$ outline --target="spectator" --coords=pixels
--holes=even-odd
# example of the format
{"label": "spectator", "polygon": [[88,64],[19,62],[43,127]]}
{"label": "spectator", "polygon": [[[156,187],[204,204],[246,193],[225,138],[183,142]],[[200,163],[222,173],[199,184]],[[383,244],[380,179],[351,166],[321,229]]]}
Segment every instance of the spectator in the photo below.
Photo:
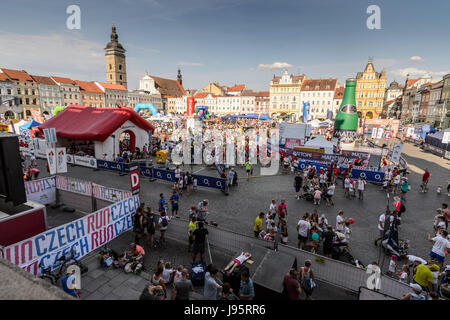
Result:
{"label": "spectator", "polygon": [[205,251],[205,247],[206,237],[208,233],[208,230],[204,228],[204,226],[203,222],[198,222],[198,227],[197,229],[193,231],[194,240],[193,247],[193,263],[195,263],[197,255],[198,254],[200,254],[200,261],[204,261],[203,256]]}
{"label": "spectator", "polygon": [[283,289],[284,293],[290,301],[291,300],[300,300],[301,298],[302,289],[301,288],[298,280],[297,279],[297,273],[296,269],[291,269],[289,273],[286,274],[283,280]]}
{"label": "spectator", "polygon": [[194,214],[191,218],[191,220],[188,227],[188,237],[189,241],[188,246],[188,252],[191,252],[192,246],[194,242],[194,232],[197,228],[196,216]]}
{"label": "spectator", "polygon": [[237,300],[237,297],[233,294],[233,290],[228,282],[227,282],[223,284],[222,296],[221,296],[220,300]]}
{"label": "spectator", "polygon": [[419,285],[420,285],[423,290],[428,290],[429,292],[433,292],[432,287],[433,275],[430,269],[432,267],[423,264],[419,264],[416,269],[416,273],[414,278],[414,282]]}
{"label": "spectator", "polygon": [[248,270],[243,270],[241,273],[241,280],[240,285],[239,296],[241,300],[253,300],[255,296],[254,290],[253,281],[250,279]]}
{"label": "spectator", "polygon": [[308,235],[310,228],[311,230],[311,225],[309,221],[307,221],[307,215],[304,215],[301,220],[300,219],[297,226],[298,236],[298,248],[303,249],[304,249],[305,245],[308,240]]}
{"label": "spectator", "polygon": [[262,219],[264,218],[264,214],[265,213],[261,212],[260,213],[255,220],[254,227],[254,234],[256,238],[258,238],[260,233],[262,230]]}
{"label": "spectator", "polygon": [[160,239],[161,243],[165,243],[165,233],[167,230],[169,221],[170,221],[165,212],[164,211],[160,213],[161,215],[158,222],[159,227],[160,231]]}
{"label": "spectator", "polygon": [[306,259],[305,263],[305,267],[301,267],[299,273],[299,278],[301,285],[302,288],[306,295],[306,300],[311,300],[312,292],[316,285],[314,272],[311,267],[311,261]]}
{"label": "spectator", "polygon": [[425,296],[422,293],[422,288],[420,285],[416,284],[411,284],[412,292],[406,294],[400,299],[403,300],[425,300]]}
{"label": "spectator", "polygon": [[182,274],[181,279],[181,280],[175,282],[174,285],[172,292],[172,300],[189,300],[189,292],[193,292],[193,288],[192,283],[189,279],[187,279],[188,274],[188,270],[187,269],[183,269],[181,273]]}
{"label": "spectator", "polygon": [[223,290],[222,289],[222,287],[216,282],[216,278],[218,274],[218,269],[214,267],[211,267],[211,271],[206,272],[205,276],[204,293],[204,299],[207,300],[217,300],[217,291]]}

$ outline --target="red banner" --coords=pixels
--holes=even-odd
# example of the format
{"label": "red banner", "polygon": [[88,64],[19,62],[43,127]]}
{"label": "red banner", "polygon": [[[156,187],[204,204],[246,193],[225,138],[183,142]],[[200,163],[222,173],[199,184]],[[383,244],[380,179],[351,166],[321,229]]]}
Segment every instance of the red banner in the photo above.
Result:
{"label": "red banner", "polygon": [[187,115],[190,116],[194,114],[195,110],[195,101],[194,97],[188,97],[187,100]]}
{"label": "red banner", "polygon": [[135,195],[139,193],[140,189],[140,181],[139,168],[137,167],[131,167],[130,170],[129,177],[130,175],[131,188],[132,194]]}
{"label": "red banner", "polygon": [[45,119],[41,114],[39,110],[32,109],[31,111],[30,109],[33,120],[38,122],[42,124],[43,123],[45,122]]}

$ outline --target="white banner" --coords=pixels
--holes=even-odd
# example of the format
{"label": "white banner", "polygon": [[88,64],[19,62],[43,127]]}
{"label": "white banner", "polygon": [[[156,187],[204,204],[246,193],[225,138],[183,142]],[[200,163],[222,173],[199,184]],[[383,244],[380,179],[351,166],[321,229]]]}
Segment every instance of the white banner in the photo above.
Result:
{"label": "white banner", "polygon": [[125,191],[112,188],[105,187],[97,184],[93,184],[92,187],[92,192],[95,198],[107,201],[116,202],[121,201],[127,198],[132,197],[132,193],[128,191]]}
{"label": "white banner", "polygon": [[58,258],[64,255],[69,255],[73,249],[77,252],[75,256],[78,260],[90,252],[106,244],[124,232],[133,228],[132,218],[140,204],[138,196],[133,196],[104,208],[79,219],[55,228],[46,231],[42,233],[4,248],[3,253],[3,257],[27,271],[38,276],[40,272],[39,263],[46,267],[50,267],[56,264]]}
{"label": "white banner", "polygon": [[378,128],[377,131],[377,138],[379,139],[383,138],[384,129],[382,128]]}
{"label": "white banner", "polygon": [[89,157],[85,157],[70,155],[66,155],[66,158],[68,163],[86,167],[97,168],[97,161],[95,158]]}
{"label": "white banner", "polygon": [[372,133],[371,137],[374,139],[377,138],[377,128],[375,127],[372,128]]}
{"label": "white banner", "polygon": [[46,157],[48,162],[50,173],[50,175],[52,175],[56,174],[56,158],[55,149],[51,148],[48,148],[46,152]]}
{"label": "white banner", "polygon": [[56,176],[56,188],[60,190],[76,193],[84,195],[91,196],[92,192],[91,183],[86,181],[68,177],[62,176]]}
{"label": "white banner", "polygon": [[53,203],[56,201],[56,191],[55,176],[47,178],[25,182],[25,188],[27,199],[27,201],[31,201],[45,205]]}
{"label": "white banner", "polygon": [[401,155],[403,146],[403,144],[396,143],[398,144],[395,144],[392,152],[391,161],[394,163],[398,163],[400,160]]}
{"label": "white banner", "polygon": [[57,173],[66,173],[67,171],[67,163],[66,152],[66,148],[56,148],[57,169]]}

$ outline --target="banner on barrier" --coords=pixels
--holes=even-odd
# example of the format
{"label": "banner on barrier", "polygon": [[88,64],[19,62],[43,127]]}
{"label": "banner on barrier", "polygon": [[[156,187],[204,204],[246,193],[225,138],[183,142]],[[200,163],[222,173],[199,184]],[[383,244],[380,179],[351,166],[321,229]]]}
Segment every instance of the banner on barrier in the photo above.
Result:
{"label": "banner on barrier", "polygon": [[133,195],[139,194],[140,188],[140,178],[139,173],[140,171],[138,167],[137,166],[133,166],[135,167],[130,168],[129,177],[130,175],[131,190]]}
{"label": "banner on barrier", "polygon": [[56,190],[55,177],[46,178],[32,181],[25,182],[25,188],[27,199],[27,201],[31,201],[45,205],[56,202]]}
{"label": "banner on barrier", "polygon": [[[382,183],[384,180],[384,173],[382,172],[370,170],[363,169],[359,169],[353,166],[352,171],[352,178],[356,178],[363,177],[366,181],[373,182]],[[312,162],[304,160],[298,160],[298,169],[301,170],[305,169],[308,165],[308,163],[318,171],[322,170],[327,170],[328,165],[323,163]],[[340,174],[344,173],[343,171],[348,169],[348,166],[339,166]]]}
{"label": "banner on barrier", "polygon": [[91,183],[86,181],[68,177],[62,176],[56,176],[56,188],[60,190],[76,193],[84,195],[91,196],[92,194],[92,185]]}
{"label": "banner on barrier", "polygon": [[125,191],[107,187],[103,186],[93,183],[92,186],[92,193],[95,198],[107,201],[116,202],[121,201],[132,196],[132,193],[128,191]]}
{"label": "banner on barrier", "polygon": [[56,161],[57,173],[66,173],[67,171],[67,163],[66,152],[66,148],[56,148]]}
{"label": "banner on barrier", "polygon": [[175,182],[176,181],[175,176],[175,172],[173,171],[164,170],[160,169],[153,168],[153,176],[154,178],[162,180],[171,182]]}
{"label": "banner on barrier", "polygon": [[44,267],[50,267],[56,264],[58,258],[64,255],[69,255],[72,249],[76,250],[76,258],[79,259],[101,246],[109,242],[121,234],[131,229],[133,225],[131,217],[135,214],[136,210],[139,206],[139,196],[133,196],[92,213],[89,215],[66,224],[46,231],[30,238],[19,242],[7,247],[3,249],[4,258],[17,265],[27,271],[36,275],[40,273],[40,263]]}
{"label": "banner on barrier", "polygon": [[129,171],[129,166],[126,164],[108,161],[96,159],[96,166],[98,169],[109,170],[109,171],[122,172],[128,173]]}
{"label": "banner on barrier", "polygon": [[197,179],[197,186],[204,187],[214,188],[217,189],[224,190],[226,186],[226,179],[206,176],[196,175],[194,174],[192,175],[193,179]]}
{"label": "banner on barrier", "polygon": [[49,166],[49,171],[51,176],[52,175],[56,174],[57,166],[56,162],[56,158],[55,149],[49,148],[46,152],[47,162]]}

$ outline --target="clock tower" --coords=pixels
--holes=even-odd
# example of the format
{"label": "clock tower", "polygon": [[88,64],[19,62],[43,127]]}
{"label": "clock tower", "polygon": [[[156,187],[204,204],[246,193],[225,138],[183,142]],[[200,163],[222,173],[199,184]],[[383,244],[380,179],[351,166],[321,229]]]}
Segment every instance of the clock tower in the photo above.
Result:
{"label": "clock tower", "polygon": [[125,52],[127,51],[123,47],[118,41],[118,36],[116,32],[116,28],[113,24],[111,35],[110,34],[111,41],[106,45],[105,49],[106,75],[106,83],[117,84],[123,85],[126,89],[127,87],[126,58]]}

